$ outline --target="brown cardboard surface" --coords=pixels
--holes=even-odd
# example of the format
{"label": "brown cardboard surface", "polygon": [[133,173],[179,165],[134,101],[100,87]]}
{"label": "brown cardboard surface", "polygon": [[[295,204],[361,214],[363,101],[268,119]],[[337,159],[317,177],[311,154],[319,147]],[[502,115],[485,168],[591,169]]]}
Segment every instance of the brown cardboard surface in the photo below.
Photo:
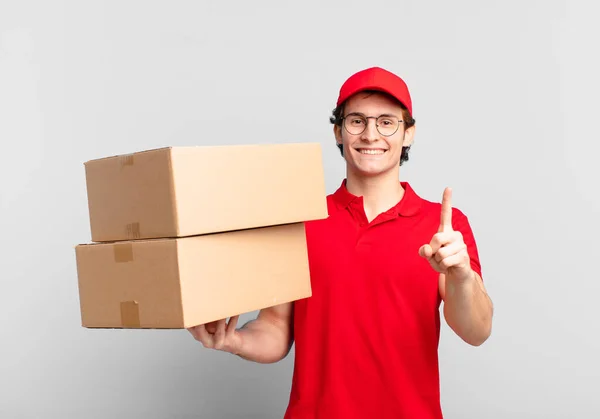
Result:
{"label": "brown cardboard surface", "polygon": [[326,195],[320,143],[302,143],[298,144],[281,144],[218,146],[170,147],[92,160],[85,163],[90,224],[93,243],[136,239],[182,237],[300,222],[327,217]]}
{"label": "brown cardboard surface", "polygon": [[75,246],[76,254],[82,321],[83,327],[98,328],[184,328],[312,296],[310,281],[304,222],[181,238],[139,240],[111,243],[92,243]]}
{"label": "brown cardboard surface", "polygon": [[[92,241],[103,241],[148,238],[154,236],[172,237],[177,235],[177,226],[172,182],[170,154],[169,148],[152,151],[135,153],[135,156],[118,156],[85,162],[89,214],[92,236]],[[146,234],[141,235],[142,225]]]}

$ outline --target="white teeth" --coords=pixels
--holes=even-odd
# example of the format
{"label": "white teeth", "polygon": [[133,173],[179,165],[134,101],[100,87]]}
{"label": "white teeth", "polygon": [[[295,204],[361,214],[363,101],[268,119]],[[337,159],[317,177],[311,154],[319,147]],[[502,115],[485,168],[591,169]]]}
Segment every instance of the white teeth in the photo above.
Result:
{"label": "white teeth", "polygon": [[382,149],[377,150],[371,149],[361,149],[358,151],[362,154],[369,154],[374,155],[383,154],[385,150],[380,150]]}

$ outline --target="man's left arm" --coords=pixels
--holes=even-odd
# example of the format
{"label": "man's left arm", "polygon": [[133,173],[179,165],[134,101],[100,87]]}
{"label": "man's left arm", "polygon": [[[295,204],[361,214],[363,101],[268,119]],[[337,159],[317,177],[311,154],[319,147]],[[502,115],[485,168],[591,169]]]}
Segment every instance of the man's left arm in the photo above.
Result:
{"label": "man's left arm", "polygon": [[444,314],[446,321],[452,330],[467,343],[476,346],[483,344],[491,334],[493,307],[491,300],[487,293],[480,275],[471,269],[470,274],[465,278],[457,278],[450,274],[440,274],[439,284],[440,294],[444,302]]}
{"label": "man's left arm", "polygon": [[458,211],[455,212],[455,219],[453,224],[451,201],[451,191],[448,187],[444,192],[442,203],[440,225],[438,232],[434,235],[430,243],[422,246],[419,252],[440,275],[439,280],[439,289],[440,295],[444,302],[444,314],[446,321],[453,331],[466,342],[477,347],[485,342],[490,335],[492,326],[493,306],[483,283],[480,273],[480,266],[474,238],[466,217]]}

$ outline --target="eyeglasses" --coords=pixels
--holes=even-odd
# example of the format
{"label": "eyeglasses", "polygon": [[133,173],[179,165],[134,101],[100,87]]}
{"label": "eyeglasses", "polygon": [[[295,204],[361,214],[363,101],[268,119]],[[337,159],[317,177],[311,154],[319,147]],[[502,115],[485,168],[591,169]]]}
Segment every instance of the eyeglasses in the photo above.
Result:
{"label": "eyeglasses", "polygon": [[392,115],[383,115],[376,117],[371,116],[369,117],[356,113],[351,113],[341,118],[343,121],[344,127],[351,135],[358,135],[364,132],[368,124],[368,119],[376,119],[376,128],[379,133],[384,136],[390,136],[397,132],[400,125],[403,121]]}

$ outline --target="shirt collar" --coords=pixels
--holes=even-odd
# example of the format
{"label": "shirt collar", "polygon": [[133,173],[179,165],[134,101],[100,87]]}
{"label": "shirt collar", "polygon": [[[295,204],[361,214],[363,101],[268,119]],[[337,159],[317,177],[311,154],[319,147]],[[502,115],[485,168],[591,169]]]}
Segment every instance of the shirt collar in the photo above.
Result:
{"label": "shirt collar", "polygon": [[[419,197],[408,182],[401,181],[400,183],[404,190],[404,194],[400,201],[392,208],[389,210],[397,212],[400,216],[409,216],[416,215],[420,210],[422,203],[422,198]],[[337,206],[341,208],[346,208],[353,202],[357,200],[362,201],[362,196],[356,196],[349,192],[346,187],[346,179],[344,179],[338,189],[334,193],[332,197]]]}

